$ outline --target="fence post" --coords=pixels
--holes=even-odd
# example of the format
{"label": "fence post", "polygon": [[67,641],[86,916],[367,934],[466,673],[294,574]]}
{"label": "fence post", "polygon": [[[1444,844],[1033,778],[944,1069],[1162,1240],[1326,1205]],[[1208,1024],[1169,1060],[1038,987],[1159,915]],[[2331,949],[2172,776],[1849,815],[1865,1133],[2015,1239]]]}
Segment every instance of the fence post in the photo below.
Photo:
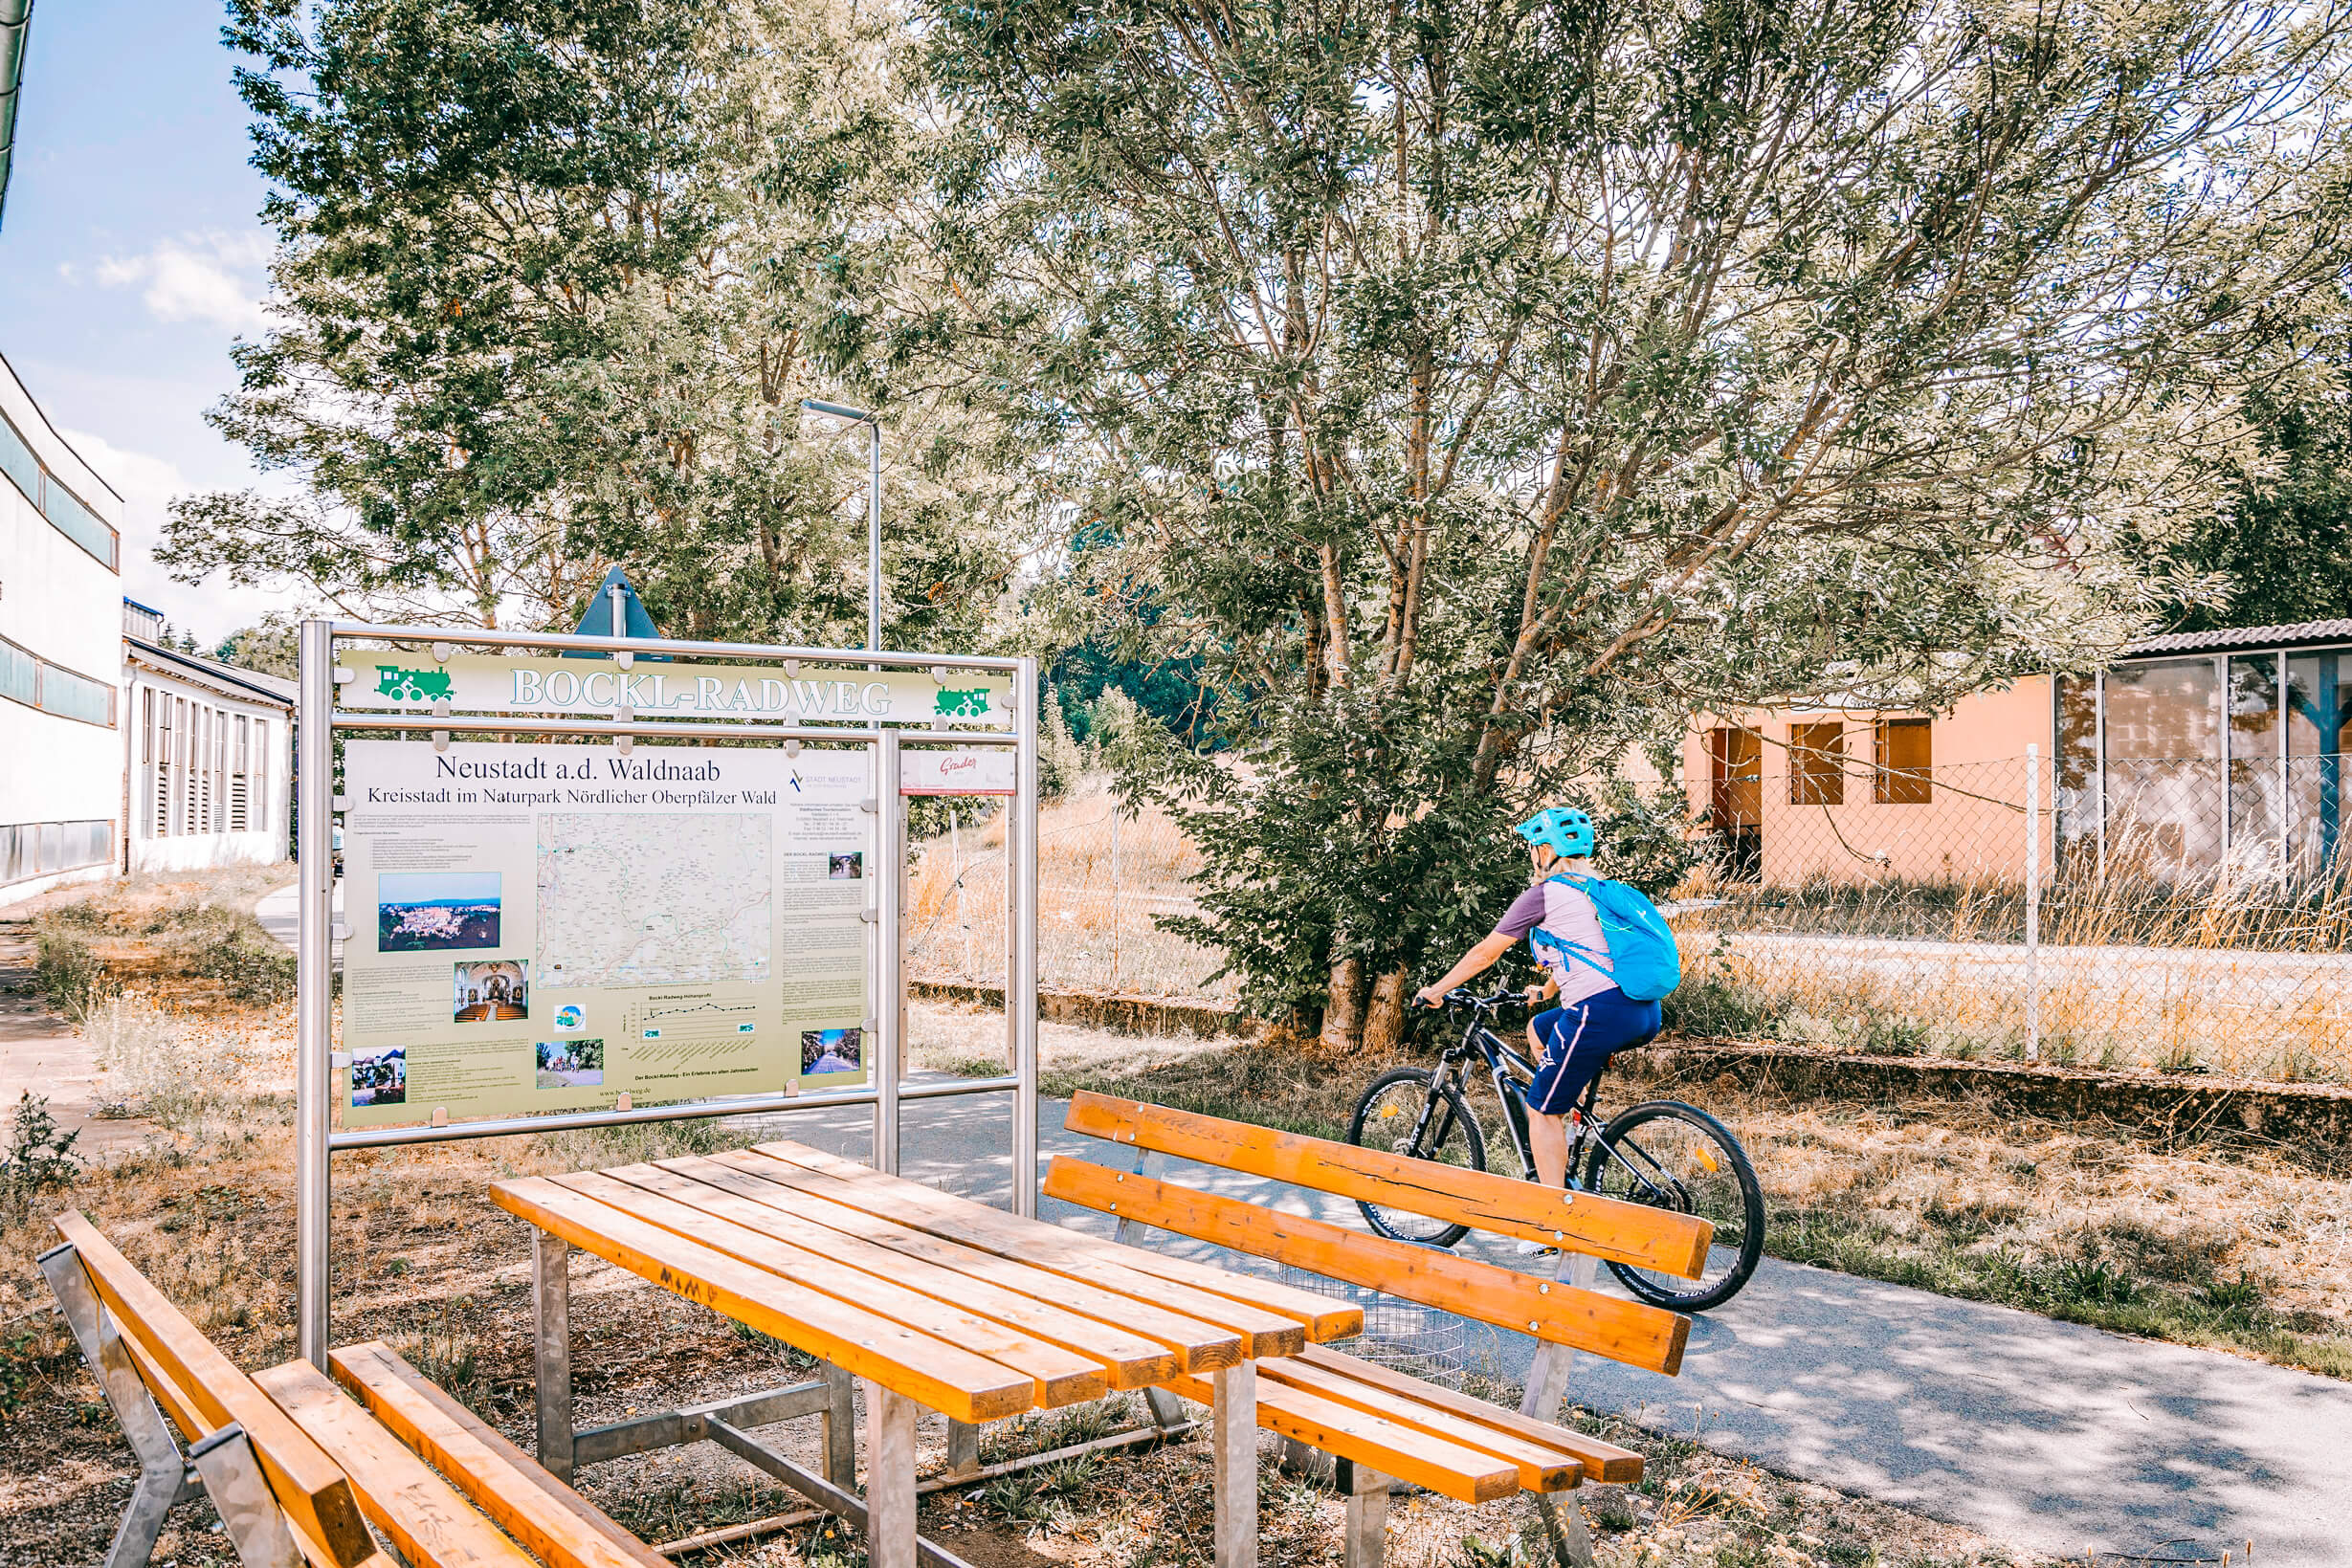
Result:
{"label": "fence post", "polygon": [[1120,962],[1121,813],[1118,802],[1114,797],[1111,815],[1111,882],[1110,898],[1111,929],[1111,956],[1110,976],[1112,990],[1118,989]]}
{"label": "fence post", "polygon": [[2039,1021],[2038,965],[2040,873],[2040,831],[2039,746],[2029,743],[2026,759],[2025,976],[2025,1058],[2029,1063],[2038,1059]]}

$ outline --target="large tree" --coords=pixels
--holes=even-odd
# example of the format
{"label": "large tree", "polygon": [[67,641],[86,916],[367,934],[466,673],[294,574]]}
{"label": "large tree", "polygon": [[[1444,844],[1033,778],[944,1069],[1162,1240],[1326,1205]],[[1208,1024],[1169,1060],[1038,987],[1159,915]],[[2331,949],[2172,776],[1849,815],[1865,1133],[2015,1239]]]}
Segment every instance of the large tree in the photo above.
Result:
{"label": "large tree", "polygon": [[[250,62],[239,73],[279,239],[271,331],[235,350],[243,385],[212,416],[219,429],[300,485],[294,500],[249,493],[199,497],[179,504],[164,558],[187,576],[294,582],[352,613],[485,625],[563,626],[612,563],[628,567],[657,621],[673,635],[859,644],[864,629],[863,443],[802,416],[803,394],[839,396],[809,364],[827,320],[810,287],[903,149],[884,107],[897,17],[800,0],[746,5],[671,0],[233,0],[228,39]],[[896,640],[967,643],[997,605],[1012,561],[1011,493],[975,458],[989,433],[957,409],[904,404],[889,410],[887,613]]]}
{"label": "large tree", "polygon": [[[2237,395],[2340,259],[2341,137],[2325,108],[2345,66],[2346,8],[1942,0],[1408,0],[1235,7],[1187,0],[976,0],[933,10],[927,34],[941,147],[922,247],[875,248],[842,275],[842,349],[883,384],[997,387],[1076,531],[1057,598],[1073,629],[1116,630],[1138,656],[1200,660],[1240,766],[1169,754],[1150,778],[1209,847],[1196,934],[1228,949],[1258,1007],[1318,1016],[1335,1042],[1393,1026],[1408,970],[1491,920],[1513,871],[1498,828],[1527,804],[1691,709],[1837,683],[1918,703],[2025,668],[2082,661],[2141,629],[2165,593],[2126,541],[2174,538],[2251,453]],[[952,289],[893,288],[905,264]]]}

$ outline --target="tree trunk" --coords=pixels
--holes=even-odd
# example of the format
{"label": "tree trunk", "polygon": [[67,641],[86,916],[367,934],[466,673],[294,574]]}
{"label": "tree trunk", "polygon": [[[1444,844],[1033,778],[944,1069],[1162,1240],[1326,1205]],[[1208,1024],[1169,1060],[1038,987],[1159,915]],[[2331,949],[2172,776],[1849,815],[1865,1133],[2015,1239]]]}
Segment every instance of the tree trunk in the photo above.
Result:
{"label": "tree trunk", "polygon": [[1352,957],[1336,961],[1330,967],[1326,1001],[1320,1039],[1326,1049],[1353,1051],[1362,1045],[1365,1020],[1365,979],[1362,961]]}
{"label": "tree trunk", "polygon": [[1391,1057],[1400,1052],[1406,1032],[1408,1016],[1407,972],[1401,966],[1379,976],[1373,984],[1364,1028],[1364,1044],[1367,1052],[1376,1058]]}

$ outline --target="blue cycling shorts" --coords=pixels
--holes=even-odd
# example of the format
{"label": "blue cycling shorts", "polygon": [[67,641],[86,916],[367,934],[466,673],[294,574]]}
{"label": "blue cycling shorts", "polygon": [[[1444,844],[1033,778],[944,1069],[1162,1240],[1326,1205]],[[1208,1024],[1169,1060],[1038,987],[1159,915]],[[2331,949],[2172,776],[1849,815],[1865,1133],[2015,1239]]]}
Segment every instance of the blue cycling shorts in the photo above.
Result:
{"label": "blue cycling shorts", "polygon": [[1657,1001],[1635,1002],[1612,986],[1570,1005],[1537,1014],[1531,1025],[1539,1044],[1538,1071],[1527,1094],[1529,1110],[1548,1115],[1564,1115],[1575,1105],[1613,1053],[1648,1044],[1661,1028],[1661,1012]]}

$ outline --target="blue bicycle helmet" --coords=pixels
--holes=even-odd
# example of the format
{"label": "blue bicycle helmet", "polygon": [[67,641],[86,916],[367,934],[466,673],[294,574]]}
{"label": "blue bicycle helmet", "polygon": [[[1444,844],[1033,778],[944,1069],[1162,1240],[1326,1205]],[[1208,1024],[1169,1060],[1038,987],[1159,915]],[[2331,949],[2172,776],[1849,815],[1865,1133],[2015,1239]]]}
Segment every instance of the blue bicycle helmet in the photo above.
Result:
{"label": "blue bicycle helmet", "polygon": [[1517,827],[1516,832],[1530,843],[1547,846],[1564,857],[1589,857],[1594,851],[1594,823],[1586,811],[1568,807],[1548,807]]}

